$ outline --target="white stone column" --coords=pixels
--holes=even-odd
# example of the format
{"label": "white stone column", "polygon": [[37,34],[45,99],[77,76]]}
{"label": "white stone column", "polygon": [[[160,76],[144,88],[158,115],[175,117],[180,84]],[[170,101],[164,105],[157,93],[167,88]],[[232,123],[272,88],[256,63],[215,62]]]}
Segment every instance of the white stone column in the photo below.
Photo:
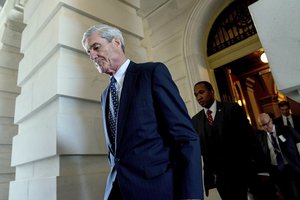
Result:
{"label": "white stone column", "polygon": [[18,128],[14,123],[15,101],[17,96],[20,92],[20,89],[17,85],[18,65],[23,56],[20,52],[21,33],[24,27],[22,16],[22,10],[17,10],[18,5],[13,1],[7,1],[3,8],[1,9],[0,18],[0,90],[0,200],[8,200],[9,192],[9,182],[15,179],[15,168],[11,167],[12,137],[17,134]]}
{"label": "white stone column", "polygon": [[260,39],[268,58],[270,67],[276,84],[278,88],[281,92],[295,101],[300,102],[300,49],[300,11],[300,1],[296,0],[283,1],[281,0],[260,0],[250,6],[249,8]]}
{"label": "white stone column", "polygon": [[10,185],[9,200],[97,200],[102,199],[108,170],[107,151],[103,131],[100,106],[99,101],[101,93],[107,85],[108,76],[99,74],[81,47],[81,38],[84,31],[89,27],[100,22],[104,22],[118,26],[125,32],[126,45],[126,51],[129,57],[137,61],[146,59],[146,51],[142,48],[141,41],[143,34],[142,20],[136,14],[136,9],[139,1],[113,1],[101,0],[97,1],[69,0],[28,0],[24,10],[24,23],[28,26],[23,30],[21,50],[25,55],[19,66],[18,84],[21,88],[21,93],[17,98],[16,102],[15,123],[19,125],[19,132],[13,139],[12,166],[16,167],[16,178]]}

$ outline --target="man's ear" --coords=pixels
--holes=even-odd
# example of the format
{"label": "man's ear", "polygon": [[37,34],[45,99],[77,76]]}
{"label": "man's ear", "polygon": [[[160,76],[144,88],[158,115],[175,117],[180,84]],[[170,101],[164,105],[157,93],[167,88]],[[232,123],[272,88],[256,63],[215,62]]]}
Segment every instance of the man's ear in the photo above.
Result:
{"label": "man's ear", "polygon": [[115,37],[112,41],[114,45],[115,45],[121,48],[121,44],[122,46],[121,41],[118,37]]}

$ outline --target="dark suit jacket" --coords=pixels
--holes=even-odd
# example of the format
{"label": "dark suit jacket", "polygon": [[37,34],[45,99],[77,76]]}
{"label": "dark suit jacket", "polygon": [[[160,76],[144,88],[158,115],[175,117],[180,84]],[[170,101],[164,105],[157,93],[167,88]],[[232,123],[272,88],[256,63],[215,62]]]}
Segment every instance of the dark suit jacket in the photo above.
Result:
{"label": "dark suit jacket", "polygon": [[[300,157],[297,149],[296,144],[300,142],[300,137],[298,133],[292,127],[282,126],[275,125],[277,136],[281,135],[287,140],[284,142],[280,139],[278,139],[279,144],[282,152],[286,159],[287,159],[288,163],[294,171],[295,172],[299,175],[300,175]],[[270,152],[268,145],[268,138],[267,133],[263,131],[259,131],[258,133],[257,131],[257,137],[261,145],[267,162],[269,166],[270,167],[271,167],[271,163]]]}
{"label": "dark suit jacket", "polygon": [[[300,135],[300,116],[299,116],[292,114],[293,124],[294,122],[294,127],[298,132]],[[279,117],[274,119],[273,122],[273,123],[277,125],[282,126],[284,125],[283,121],[283,117],[281,116]]]}
{"label": "dark suit jacket", "polygon": [[[209,142],[207,139],[207,135],[205,131],[205,126],[206,116],[203,109],[192,118],[193,124],[198,133],[200,134],[201,150],[203,156],[204,166],[204,179],[211,177],[212,173],[226,177],[234,182],[238,185],[237,181],[247,181],[247,177],[253,174],[252,168],[254,165],[253,161],[258,153],[256,153],[258,143],[253,132],[252,126],[249,123],[244,112],[238,104],[232,103],[222,103],[217,101],[217,109],[214,122],[218,128],[218,144],[212,148],[217,149],[217,155],[211,155],[211,147],[208,147]],[[205,187],[209,187],[210,181],[205,181]]]}
{"label": "dark suit jacket", "polygon": [[[117,145],[115,154],[110,151],[110,163],[113,171],[117,172],[117,179],[122,193],[126,199],[137,200],[169,200],[183,198],[188,198],[203,199],[199,138],[194,129],[185,105],[174,82],[173,81],[169,72],[165,65],[161,63],[150,63],[138,64],[130,62],[125,75],[120,102],[117,130]],[[104,112],[108,92],[108,87],[102,95],[102,109]],[[105,125],[105,133],[109,149],[111,145],[107,134],[107,130]],[[104,125],[106,123],[106,113],[103,112]],[[176,197],[172,197],[175,193]]]}

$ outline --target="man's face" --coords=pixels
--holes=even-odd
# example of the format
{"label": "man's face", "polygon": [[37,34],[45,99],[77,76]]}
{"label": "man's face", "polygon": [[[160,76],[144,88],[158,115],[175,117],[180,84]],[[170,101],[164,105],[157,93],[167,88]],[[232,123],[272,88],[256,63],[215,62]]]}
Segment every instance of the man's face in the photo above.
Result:
{"label": "man's face", "polygon": [[259,118],[259,120],[260,124],[264,131],[265,130],[266,132],[270,132],[269,133],[273,131],[273,123],[271,118],[267,115],[261,115]]}
{"label": "man's face", "polygon": [[283,107],[279,107],[281,114],[285,116],[289,116],[290,114],[290,108],[287,106],[281,106]]}
{"label": "man's face", "polygon": [[101,73],[105,73],[111,75],[117,70],[117,66],[115,66],[114,62],[118,57],[118,51],[119,51],[118,47],[118,43],[117,39],[113,39],[110,43],[105,39],[100,37],[97,33],[93,33],[91,36],[86,39],[85,45],[88,56],[89,55],[90,59],[96,66],[97,70]]}
{"label": "man's face", "polygon": [[210,108],[214,101],[214,94],[213,90],[211,91],[210,91],[206,88],[204,84],[199,84],[194,87],[194,94],[196,98],[196,99],[201,106],[206,108]]}

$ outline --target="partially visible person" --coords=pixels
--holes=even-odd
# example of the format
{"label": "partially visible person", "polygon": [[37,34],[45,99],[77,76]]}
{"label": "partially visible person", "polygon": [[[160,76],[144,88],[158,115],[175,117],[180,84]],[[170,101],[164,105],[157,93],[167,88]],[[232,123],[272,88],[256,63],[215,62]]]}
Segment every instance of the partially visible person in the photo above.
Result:
{"label": "partially visible person", "polygon": [[217,188],[218,192],[223,200],[247,200],[247,194],[252,177],[256,175],[253,162],[256,158],[255,153],[259,148],[259,144],[255,137],[254,132],[242,108],[236,103],[224,103],[215,100],[213,87],[208,81],[200,81],[194,85],[194,94],[198,103],[204,108],[192,118],[192,120],[195,128],[200,136],[201,148],[204,164],[204,184],[206,195],[209,196],[209,190],[213,188]]}
{"label": "partially visible person", "polygon": [[300,200],[300,158],[296,144],[300,142],[300,137],[297,133],[292,127],[286,126],[282,126],[274,125],[272,120],[267,113],[261,113],[258,117],[258,124],[262,127],[263,131],[257,132],[257,136],[259,140],[263,150],[265,156],[265,160],[267,161],[271,180],[277,185],[281,193],[285,200]]}
{"label": "partially visible person", "polygon": [[131,61],[125,56],[125,45],[121,31],[114,27],[103,24],[99,24],[88,29],[83,35],[82,44],[91,60],[100,73],[104,73],[110,76],[111,82],[101,95],[101,102],[103,117],[104,131],[108,148],[109,159],[111,170],[107,180],[106,190],[104,200],[158,200],[203,199],[202,176],[200,153],[199,138],[193,127],[185,105],[173,80],[166,66],[161,63],[146,63],[138,64]]}
{"label": "partially visible person", "polygon": [[300,116],[292,114],[290,105],[288,101],[282,101],[278,103],[278,106],[282,115],[281,116],[274,119],[274,124],[276,124],[282,126],[290,126],[296,129],[299,133],[300,135]]}

